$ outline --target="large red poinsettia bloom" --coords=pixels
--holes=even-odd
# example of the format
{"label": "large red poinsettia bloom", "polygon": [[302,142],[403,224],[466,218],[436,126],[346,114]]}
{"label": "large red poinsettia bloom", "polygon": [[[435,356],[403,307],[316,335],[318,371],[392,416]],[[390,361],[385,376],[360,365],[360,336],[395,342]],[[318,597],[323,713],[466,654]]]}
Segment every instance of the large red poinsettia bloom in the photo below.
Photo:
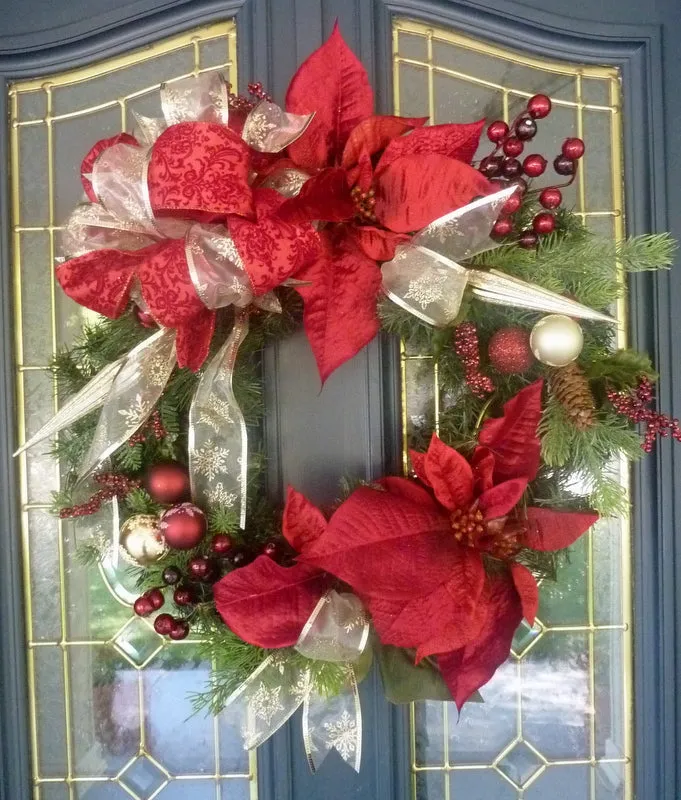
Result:
{"label": "large red poinsettia bloom", "polygon": [[375,115],[373,94],[365,69],[345,43],[336,26],[329,40],[303,63],[292,80],[286,96],[287,111],[298,114],[316,113],[305,133],[287,149],[291,163],[311,175],[298,196],[287,201],[279,210],[279,218],[298,224],[317,219],[328,223],[321,229],[322,253],[318,260],[294,276],[307,284],[298,288],[305,302],[305,326],[323,381],[336,368],[357,353],[378,331],[376,300],[381,281],[377,262],[392,260],[397,245],[409,241],[409,236],[439,217],[490,191],[489,181],[469,165],[477,148],[484,121],[423,127],[427,118],[412,119]]}
{"label": "large red poinsettia bloom", "polygon": [[[344,502],[326,524],[322,514],[301,495],[290,489],[284,520],[284,535],[301,554],[287,586],[308,587],[327,572],[349,585],[365,603],[382,643],[417,649],[417,659],[434,655],[458,707],[489,679],[508,655],[514,633],[523,616],[532,625],[538,605],[537,583],[529,570],[515,559],[524,549],[555,550],[569,546],[597,520],[597,515],[521,506],[520,501],[538,469],[540,444],[536,432],[541,412],[541,380],[527,387],[505,405],[503,417],[487,421],[481,431],[478,444],[469,460],[434,436],[427,453],[413,455],[419,482],[401,478],[382,479],[376,487],[360,487]],[[231,609],[216,605],[226,622],[256,644],[239,608],[242,597],[231,575],[223,579],[225,597],[230,597]],[[312,600],[301,589],[294,605],[288,607],[296,630]],[[240,584],[262,585],[260,558],[240,578]]]}

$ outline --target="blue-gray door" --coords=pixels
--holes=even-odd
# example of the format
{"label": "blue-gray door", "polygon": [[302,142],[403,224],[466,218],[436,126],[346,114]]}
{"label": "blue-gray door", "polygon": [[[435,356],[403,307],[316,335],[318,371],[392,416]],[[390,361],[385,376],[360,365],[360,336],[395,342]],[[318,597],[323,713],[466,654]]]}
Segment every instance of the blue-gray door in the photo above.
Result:
{"label": "blue-gray door", "polygon": [[[296,67],[329,33],[335,19],[369,71],[381,110],[451,122],[513,112],[513,104],[534,91],[551,92],[558,106],[546,144],[570,132],[583,133],[590,147],[574,206],[591,227],[612,236],[668,229],[681,236],[681,119],[674,89],[681,81],[681,62],[675,44],[681,29],[681,8],[675,0],[562,3],[554,0],[476,2],[356,0],[138,0],[4,1],[0,46],[0,108],[9,124],[0,129],[0,158],[9,177],[0,184],[1,302],[0,433],[0,621],[0,784],[2,800],[106,800],[110,798],[341,799],[587,800],[676,800],[681,794],[676,755],[679,728],[676,542],[678,496],[673,449],[667,443],[634,475],[632,520],[588,539],[564,576],[574,595],[568,600],[545,590],[540,626],[518,633],[513,657],[487,692],[487,703],[456,718],[446,703],[393,707],[385,702],[375,673],[363,684],[364,760],[359,777],[332,755],[314,778],[307,770],[297,717],[250,759],[238,751],[236,725],[228,719],[187,721],[186,691],[199,687],[207,668],[161,646],[107,591],[99,575],[74,566],[71,543],[45,509],[59,472],[48,460],[30,455],[17,466],[10,456],[16,442],[53,412],[53,394],[44,366],[55,348],[70,340],[82,321],[76,309],[52,290],[53,232],[78,197],[77,164],[92,140],[127,127],[132,110],[151,111],[157,84],[197,69],[221,68],[242,85],[257,78],[280,100]],[[273,493],[292,483],[318,501],[332,499],[343,474],[367,478],[400,468],[403,432],[436,404],[437,374],[426,358],[412,358],[392,342],[376,341],[330,380],[321,395],[310,352],[301,337],[267,354],[267,444]],[[681,369],[673,351],[681,274],[636,280],[627,309],[631,340],[653,352],[662,375],[660,404],[673,412],[681,407]]]}

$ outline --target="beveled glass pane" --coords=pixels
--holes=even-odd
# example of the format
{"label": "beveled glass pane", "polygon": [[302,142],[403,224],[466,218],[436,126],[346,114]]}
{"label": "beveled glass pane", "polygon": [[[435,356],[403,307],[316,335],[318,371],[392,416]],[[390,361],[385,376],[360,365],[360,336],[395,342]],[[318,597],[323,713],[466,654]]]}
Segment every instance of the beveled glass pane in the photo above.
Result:
{"label": "beveled glass pane", "polygon": [[[559,561],[557,584],[545,579],[541,585],[539,617],[532,629],[524,621],[514,636],[512,656],[482,690],[484,704],[467,704],[459,717],[453,704],[417,703],[412,714],[413,797],[473,800],[515,800],[550,797],[562,800],[631,799],[630,742],[630,606],[628,520],[601,522]],[[615,68],[551,62],[479,41],[453,31],[398,18],[394,23],[394,113],[412,115],[428,113],[434,123],[469,122],[479,118],[512,120],[534,92],[547,93],[553,98],[553,109],[524,153],[539,152],[548,158],[559,153],[562,142],[568,136],[584,136],[588,151],[573,185],[563,190],[564,203],[578,213],[595,233],[615,239],[624,236],[619,128],[619,76]],[[436,366],[406,346],[403,356],[405,446],[424,434],[418,428],[436,423],[439,411],[455,401],[438,391]],[[489,153],[489,142],[483,137],[475,160]],[[436,774],[449,774],[449,785],[440,782]]]}
{"label": "beveled glass pane", "polygon": [[[41,800],[118,800],[122,798],[254,798],[256,790],[251,760],[242,748],[238,715],[225,714],[219,720],[193,715],[188,695],[204,688],[210,668],[192,656],[191,643],[167,643],[124,602],[135,587],[97,566],[83,567],[76,556],[79,543],[96,532],[110,540],[115,534],[111,513],[61,523],[48,514],[52,491],[59,489],[59,467],[49,454],[51,443],[47,440],[19,458],[24,516],[23,535],[28,594],[29,680],[35,796]],[[134,126],[133,112],[159,116],[158,84],[218,66],[230,82],[236,83],[236,27],[230,20],[165,40],[145,49],[67,73],[15,84],[10,88],[13,140],[12,192],[17,212],[13,215],[16,318],[22,322],[16,352],[20,434],[23,442],[53,415],[56,407],[53,378],[46,368],[56,350],[73,342],[92,314],[65,297],[53,279],[58,227],[83,195],[80,179],[80,161],[96,141]]]}

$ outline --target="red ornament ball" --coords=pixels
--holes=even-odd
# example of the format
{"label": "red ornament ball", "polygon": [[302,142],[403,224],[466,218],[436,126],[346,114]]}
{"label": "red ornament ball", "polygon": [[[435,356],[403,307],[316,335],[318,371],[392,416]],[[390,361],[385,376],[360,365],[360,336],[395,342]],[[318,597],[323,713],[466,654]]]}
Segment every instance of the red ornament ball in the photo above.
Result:
{"label": "red ornament ball", "polygon": [[263,549],[263,554],[269,557],[274,557],[278,552],[278,544],[274,541],[268,541],[265,545]]}
{"label": "red ornament ball", "polygon": [[533,138],[537,132],[537,125],[533,118],[526,116],[519,120],[516,126],[515,133],[518,138],[523,141],[527,141]]}
{"label": "red ornament ball", "polygon": [[187,638],[190,629],[188,623],[183,620],[176,619],[172,628],[169,633],[170,639],[177,641]]}
{"label": "red ornament ball", "polygon": [[485,177],[490,178],[497,176],[500,172],[502,164],[502,158],[499,156],[488,156],[483,158],[479,166],[479,170]]}
{"label": "red ornament ball", "polygon": [[222,533],[214,536],[211,543],[211,548],[214,553],[221,556],[225,555],[233,548],[233,540],[226,534]]}
{"label": "red ornament ball", "polygon": [[523,170],[528,177],[533,178],[540,176],[545,170],[547,162],[540,154],[531,154],[526,157],[523,162]]}
{"label": "red ornament ball", "polygon": [[558,188],[550,187],[543,190],[542,191],[539,196],[539,201],[542,206],[547,209],[554,209],[560,206],[562,199],[562,194]]}
{"label": "red ornament ball", "polygon": [[157,633],[161,635],[169,635],[175,624],[174,618],[170,614],[164,613],[158,616],[154,621],[154,628]]}
{"label": "red ornament ball", "polygon": [[488,139],[492,142],[497,143],[503,140],[509,134],[509,127],[503,120],[496,120],[489,125],[487,132]]}
{"label": "red ornament ball", "polygon": [[534,361],[529,342],[530,337],[528,332],[520,328],[514,327],[508,327],[497,330],[489,341],[488,350],[488,355],[491,365],[498,371],[504,374],[519,374],[528,370],[532,365]]}
{"label": "red ornament ball", "polygon": [[156,610],[160,609],[164,604],[165,599],[163,594],[161,590],[157,588],[148,591],[145,595],[151,604],[153,609]]}
{"label": "red ornament ball", "polygon": [[522,172],[522,166],[518,159],[508,157],[503,160],[502,168],[502,173],[506,178],[511,179],[519,177]]}
{"label": "red ornament ball", "polygon": [[156,327],[157,323],[149,311],[136,306],[134,310],[134,314],[136,319],[143,327],[148,328]]}
{"label": "red ornament ball", "polygon": [[501,218],[496,221],[492,229],[492,235],[496,238],[502,238],[511,234],[513,230],[513,225],[511,220],[507,218]]}
{"label": "red ornament ball", "polygon": [[188,470],[184,465],[174,461],[154,464],[148,471],[145,482],[146,489],[154,501],[164,504],[174,504],[180,502],[189,496],[190,484]]}
{"label": "red ornament ball", "polygon": [[554,169],[558,174],[565,176],[572,176],[576,170],[576,161],[562,154],[555,158],[553,163]]}
{"label": "red ornament ball", "polygon": [[552,104],[551,100],[547,95],[541,94],[537,94],[530,98],[527,104],[527,112],[535,119],[545,118],[551,112]]}
{"label": "red ornament ball", "polygon": [[516,157],[522,153],[524,148],[524,145],[522,141],[516,137],[512,136],[505,141],[503,145],[503,151],[507,156]]}
{"label": "red ornament ball", "polygon": [[510,215],[516,212],[520,208],[522,200],[522,195],[520,191],[517,191],[509,197],[504,204],[502,208],[502,213]]}
{"label": "red ornament ball", "polygon": [[212,571],[212,565],[208,558],[201,556],[190,561],[188,565],[188,573],[194,578],[201,581],[208,579]]}
{"label": "red ornament ball", "polygon": [[535,233],[542,235],[551,233],[555,228],[555,220],[553,216],[550,212],[541,212],[536,215],[533,220],[533,229]]}
{"label": "red ornament ball", "polygon": [[538,241],[538,237],[536,233],[530,230],[528,230],[523,232],[518,241],[520,246],[526,249],[531,249],[537,246]]}
{"label": "red ornament ball", "polygon": [[194,601],[194,595],[191,589],[186,587],[178,587],[173,594],[173,599],[176,605],[182,607],[192,605]]}
{"label": "red ornament ball", "polygon": [[576,137],[572,137],[566,139],[563,143],[561,150],[563,155],[571,159],[579,159],[584,155],[585,149],[585,145],[582,139]]}
{"label": "red ornament ball", "polygon": [[163,535],[168,546],[175,549],[188,550],[197,546],[205,536],[207,524],[205,515],[197,506],[187,502],[172,507],[164,512],[159,523],[160,530]]}
{"label": "red ornament ball", "polygon": [[145,617],[151,614],[154,609],[152,604],[148,597],[144,596],[138,598],[134,603],[133,607],[134,611],[138,616]]}

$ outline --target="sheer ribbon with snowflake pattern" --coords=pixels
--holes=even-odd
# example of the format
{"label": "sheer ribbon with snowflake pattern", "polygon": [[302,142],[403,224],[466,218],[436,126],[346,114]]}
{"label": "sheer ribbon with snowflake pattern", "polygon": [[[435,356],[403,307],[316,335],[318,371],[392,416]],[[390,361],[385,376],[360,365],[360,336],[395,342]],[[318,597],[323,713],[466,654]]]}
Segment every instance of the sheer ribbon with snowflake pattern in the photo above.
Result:
{"label": "sheer ribbon with snowflake pattern", "polygon": [[[355,667],[369,641],[369,623],[365,610],[356,596],[331,590],[320,600],[303,629],[294,649],[309,660],[309,667],[297,657],[282,650],[269,656],[228,699],[224,713],[242,712],[244,721],[242,731],[245,750],[255,748],[267,740],[301,707],[303,740],[308,763],[312,772],[316,771],[332,748],[359,773],[361,762],[362,738],[362,716]],[[339,691],[331,697],[319,691],[315,677],[314,662],[334,662],[339,664],[344,677]]]}

